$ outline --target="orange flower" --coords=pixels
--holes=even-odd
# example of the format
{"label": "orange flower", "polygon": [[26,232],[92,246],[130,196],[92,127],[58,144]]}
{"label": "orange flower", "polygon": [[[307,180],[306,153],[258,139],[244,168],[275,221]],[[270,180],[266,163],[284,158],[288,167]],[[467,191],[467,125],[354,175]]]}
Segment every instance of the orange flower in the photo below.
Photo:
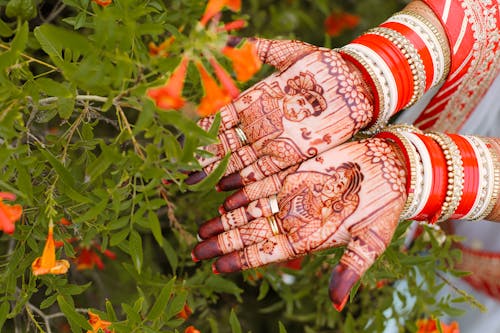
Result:
{"label": "orange flower", "polygon": [[202,98],[198,108],[198,113],[202,116],[208,116],[214,114],[223,106],[227,104],[231,101],[231,97],[228,92],[228,91],[218,86],[218,85],[214,79],[206,70],[202,64],[199,61],[196,65],[199,71],[204,89],[205,93],[204,97]]}
{"label": "orange flower", "polygon": [[337,37],[346,29],[351,29],[355,27],[359,24],[359,20],[360,20],[359,16],[343,12],[339,13],[333,13],[326,18],[324,22],[325,32],[329,35],[333,37]]}
{"label": "orange flower", "polygon": [[160,45],[157,46],[154,42],[150,42],[148,46],[149,52],[150,55],[155,56],[167,56],[168,54],[166,51],[175,40],[175,37],[172,36],[167,39],[163,41]]}
{"label": "orange flower", "polygon": [[95,3],[103,7],[105,7],[111,4],[112,2],[112,0],[93,0]]}
{"label": "orange flower", "polygon": [[62,274],[66,273],[69,268],[70,264],[67,260],[56,260],[55,251],[55,245],[53,237],[53,227],[54,226],[50,225],[46,242],[42,255],[42,256],[35,259],[32,264],[32,270],[34,275],[53,274]]}
{"label": "orange flower", "polygon": [[170,109],[179,109],[183,106],[185,102],[182,96],[182,92],[183,88],[189,60],[187,57],[183,57],[179,65],[174,71],[169,79],[165,85],[161,87],[149,89],[147,93],[149,97],[155,100],[157,106],[163,109],[169,110]]}
{"label": "orange flower", "polygon": [[15,200],[17,198],[14,194],[7,192],[0,192],[0,230],[8,234],[12,234],[15,230],[15,222],[21,218],[22,212],[22,206],[18,204],[14,205],[10,205],[6,204],[2,201],[3,199],[11,201]]}
{"label": "orange flower", "polygon": [[184,332],[185,333],[201,333],[200,331],[193,326],[190,326],[186,328]]}
{"label": "orange flower", "polygon": [[62,225],[68,226],[72,225],[72,222],[67,219],[63,217],[63,218],[60,219],[59,223]]}
{"label": "orange flower", "polygon": [[232,21],[224,24],[224,26],[219,30],[221,31],[225,31],[238,30],[243,28],[246,27],[247,23],[245,20],[239,19],[238,20]]}
{"label": "orange flower", "polygon": [[245,42],[241,48],[235,48],[227,46],[223,48],[222,53],[229,58],[232,62],[233,68],[236,74],[237,80],[241,82],[245,82],[249,80],[254,74],[260,70],[262,64],[259,58],[258,58],[254,43],[249,42]]}
{"label": "orange flower", "polygon": [[[75,262],[77,266],[77,270],[86,270],[93,269],[96,265],[99,270],[104,270],[105,266],[101,258],[98,253],[91,248],[81,248],[81,249],[78,255],[75,259]],[[112,251],[106,250],[101,252],[107,257],[111,259],[115,259],[116,255]],[[97,249],[100,250],[100,246],[96,246]]]}
{"label": "orange flower", "polygon": [[231,10],[235,12],[241,10],[241,0],[209,0],[204,13],[200,21],[201,25],[205,26],[210,19],[222,10],[226,6]]}
{"label": "orange flower", "polygon": [[110,333],[114,332],[114,330],[112,331],[107,328],[112,324],[111,322],[102,320],[99,315],[95,314],[89,310],[88,313],[89,319],[88,321],[92,328],[92,330],[88,330],[87,333],[95,333],[99,332]]}
{"label": "orange flower", "polygon": [[239,94],[239,90],[230,76],[223,67],[219,64],[215,58],[210,58],[209,61],[212,66],[217,77],[222,85],[223,88],[228,91],[228,92],[232,98],[236,98]]}
{"label": "orange flower", "polygon": [[181,311],[177,315],[178,318],[182,318],[182,319],[186,320],[190,317],[192,313],[192,309],[189,307],[187,303],[186,303]]}
{"label": "orange flower", "polygon": [[423,319],[417,321],[417,325],[418,329],[417,333],[436,333],[440,332],[445,333],[460,333],[459,327],[457,322],[453,322],[449,325],[444,324],[440,323],[441,328],[441,332],[437,326],[437,324],[436,320],[432,319]]}

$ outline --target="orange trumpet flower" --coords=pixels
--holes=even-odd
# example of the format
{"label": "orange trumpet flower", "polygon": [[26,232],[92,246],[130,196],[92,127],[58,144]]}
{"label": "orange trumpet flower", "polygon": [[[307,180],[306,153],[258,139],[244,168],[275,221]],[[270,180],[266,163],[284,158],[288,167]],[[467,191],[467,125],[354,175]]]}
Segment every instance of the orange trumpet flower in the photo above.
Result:
{"label": "orange trumpet flower", "polygon": [[417,333],[436,333],[440,332],[445,333],[460,333],[459,327],[457,323],[458,322],[453,322],[449,325],[443,324],[445,323],[440,323],[441,329],[441,330],[438,328],[436,320],[432,319],[423,319],[417,321],[417,325],[418,329]]}
{"label": "orange trumpet flower", "polygon": [[260,70],[262,63],[257,55],[257,52],[254,43],[249,42],[245,42],[241,48],[235,48],[227,46],[223,48],[222,53],[229,58],[232,62],[233,68],[236,74],[237,80],[241,82],[245,82],[252,78],[254,74]]}
{"label": "orange trumpet flower", "polygon": [[191,326],[193,325],[189,326],[185,329],[184,333],[201,333],[200,331],[193,326]]}
{"label": "orange trumpet flower", "polygon": [[93,0],[95,3],[103,7],[105,7],[111,4],[112,2],[112,0]]}
{"label": "orange trumpet flower", "polygon": [[232,98],[236,98],[239,94],[239,90],[235,84],[233,80],[224,68],[218,63],[216,59],[212,57],[208,60],[214,69],[214,71],[221,84],[224,89],[228,91],[228,92]]}
{"label": "orange trumpet flower", "polygon": [[88,330],[87,333],[95,333],[99,332],[110,333],[115,332],[108,329],[108,327],[113,323],[101,319],[100,316],[94,313],[89,310],[88,313],[89,319],[88,321],[92,328],[92,330]]}
{"label": "orange trumpet flower", "polygon": [[18,204],[14,205],[10,205],[6,204],[2,201],[3,199],[11,201],[15,200],[17,198],[14,194],[7,192],[0,192],[0,230],[8,234],[12,234],[15,230],[15,222],[21,218],[22,212],[22,206]]}
{"label": "orange trumpet flower", "polygon": [[180,109],[184,105],[185,101],[182,96],[182,92],[183,88],[189,60],[187,57],[183,57],[179,65],[174,71],[169,79],[165,85],[161,87],[149,89],[147,93],[149,97],[155,100],[157,107],[168,110],[171,109]]}
{"label": "orange trumpet flower", "polygon": [[204,88],[205,94],[200,103],[198,108],[198,112],[200,116],[208,116],[214,114],[223,106],[227,104],[232,100],[230,94],[226,89],[219,87],[215,80],[207,71],[200,61],[196,65],[199,71],[201,78],[202,84]]}
{"label": "orange trumpet flower", "polygon": [[200,21],[201,25],[205,26],[210,19],[218,13],[221,12],[224,7],[228,7],[231,10],[235,12],[241,10],[241,0],[209,0],[204,13]]}
{"label": "orange trumpet flower", "polygon": [[54,226],[50,225],[46,242],[42,255],[42,256],[35,259],[32,264],[32,270],[34,275],[55,274],[65,274],[68,270],[70,266],[69,262],[66,260],[56,260],[55,249],[55,243],[53,237],[53,227]]}

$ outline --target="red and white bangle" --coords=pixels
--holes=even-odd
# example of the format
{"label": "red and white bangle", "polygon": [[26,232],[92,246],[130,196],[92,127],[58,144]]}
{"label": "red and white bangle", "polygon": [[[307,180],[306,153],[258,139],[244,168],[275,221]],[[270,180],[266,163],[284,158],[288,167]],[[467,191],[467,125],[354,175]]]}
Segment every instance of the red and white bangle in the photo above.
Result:
{"label": "red and white bangle", "polygon": [[[412,42],[402,34],[396,30],[381,26],[369,30],[367,34],[374,34],[386,38],[397,47],[404,57],[409,66],[411,71],[410,78],[413,84],[413,88],[408,102],[402,106],[403,109],[413,105],[417,100],[421,98],[425,91],[426,83],[426,73],[424,64],[418,50]],[[407,96],[401,96],[400,99],[406,103]],[[406,78],[402,77],[404,81]]]}
{"label": "red and white bangle", "polygon": [[373,134],[377,132],[386,125],[390,117],[396,110],[398,97],[398,93],[395,79],[393,74],[389,67],[379,55],[370,48],[364,45],[353,43],[346,45],[337,51],[342,55],[350,55],[362,60],[366,67],[366,71],[371,74],[371,81],[380,83],[376,87],[376,93],[378,97],[379,110],[375,110],[374,114],[378,114],[378,117],[375,118],[365,131],[368,134]]}
{"label": "red and white bangle", "polygon": [[420,215],[428,201],[431,194],[432,185],[434,182],[433,175],[433,171],[431,159],[428,149],[424,143],[418,135],[410,132],[401,132],[401,134],[407,138],[415,147],[420,158],[422,165],[422,190],[414,209],[408,211],[408,216],[401,216],[408,219],[412,219],[415,217]]}
{"label": "red and white bangle", "polygon": [[462,196],[463,190],[464,176],[463,165],[458,147],[456,145],[451,139],[450,137],[442,133],[433,132],[425,134],[437,142],[443,150],[446,159],[448,174],[448,185],[444,202],[443,201],[442,211],[438,221],[439,222],[445,221],[449,219],[455,211],[458,206]]}
{"label": "red and white bangle", "polygon": [[448,183],[448,173],[445,155],[444,154],[441,148],[433,139],[422,134],[417,133],[416,135],[420,138],[425,145],[432,162],[432,175],[433,180],[430,194],[422,210],[415,216],[411,218],[418,221],[426,221],[431,224],[434,224],[438,219],[441,213],[442,204],[445,200]]}
{"label": "red and white bangle", "polygon": [[[412,30],[421,38],[425,45],[431,56],[433,69],[432,81],[431,86],[435,86],[444,81],[449,71],[450,63],[450,55],[449,48],[446,41],[441,37],[436,28],[425,18],[417,13],[408,10],[404,10],[395,14],[386,21],[389,22],[396,22],[405,25]],[[427,71],[429,77],[430,71]]]}
{"label": "red and white bangle", "polygon": [[[498,159],[497,155],[493,156],[491,151],[483,140],[477,137],[471,136],[464,136],[471,144],[475,152],[477,158],[479,169],[479,178],[480,180],[478,194],[472,208],[464,217],[464,219],[473,220],[480,220],[485,218],[491,211],[498,196],[498,178],[500,177],[498,168],[495,168],[494,157],[497,161]],[[495,182],[495,178],[497,178],[497,185]]]}
{"label": "red and white bangle", "polygon": [[480,217],[480,219],[484,219],[491,214],[500,196],[500,156],[498,155],[496,150],[492,147],[493,145],[489,138],[483,138],[486,140],[486,144],[491,155],[493,160],[493,168],[492,173],[494,174],[493,179],[493,188],[492,195],[490,199],[490,202],[484,213]]}
{"label": "red and white bangle", "polygon": [[461,219],[471,210],[478,194],[479,184],[479,165],[473,148],[469,141],[462,136],[454,134],[447,134],[456,144],[459,150],[463,164],[464,172],[464,187],[462,197],[460,203],[451,217],[453,219]]}

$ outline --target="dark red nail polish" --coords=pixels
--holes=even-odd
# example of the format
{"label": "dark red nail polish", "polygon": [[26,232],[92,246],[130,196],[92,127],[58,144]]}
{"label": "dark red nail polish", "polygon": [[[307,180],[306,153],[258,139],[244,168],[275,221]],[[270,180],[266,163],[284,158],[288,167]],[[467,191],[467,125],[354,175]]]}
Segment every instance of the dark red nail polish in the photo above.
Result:
{"label": "dark red nail polish", "polygon": [[217,275],[221,273],[217,270],[215,263],[213,263],[212,266],[212,272]]}
{"label": "dark red nail polish", "polygon": [[191,257],[193,262],[199,262],[199,259],[195,256],[194,251],[194,249],[191,253]]}

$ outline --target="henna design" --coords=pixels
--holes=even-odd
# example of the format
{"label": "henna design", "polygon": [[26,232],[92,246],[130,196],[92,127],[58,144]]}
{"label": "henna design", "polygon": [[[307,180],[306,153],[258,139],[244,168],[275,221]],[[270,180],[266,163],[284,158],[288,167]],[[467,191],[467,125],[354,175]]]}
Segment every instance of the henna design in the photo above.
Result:
{"label": "henna design", "polygon": [[[264,61],[278,67],[282,72],[270,76],[243,93],[231,104],[221,111],[224,125],[238,126],[244,131],[256,154],[256,160],[270,156],[272,163],[269,169],[260,168],[263,164],[252,166],[253,171],[246,170],[240,182],[233,176],[231,189],[259,180],[266,176],[307,159],[350,138],[352,135],[371,121],[372,95],[362,82],[360,72],[346,62],[334,51],[294,41],[272,41],[256,39],[257,52]],[[209,160],[203,160],[202,167],[209,163],[214,163],[229,151],[235,152],[231,144],[224,144],[220,149],[211,148],[215,157]],[[225,175],[245,168],[246,163],[231,163],[232,168]]]}

